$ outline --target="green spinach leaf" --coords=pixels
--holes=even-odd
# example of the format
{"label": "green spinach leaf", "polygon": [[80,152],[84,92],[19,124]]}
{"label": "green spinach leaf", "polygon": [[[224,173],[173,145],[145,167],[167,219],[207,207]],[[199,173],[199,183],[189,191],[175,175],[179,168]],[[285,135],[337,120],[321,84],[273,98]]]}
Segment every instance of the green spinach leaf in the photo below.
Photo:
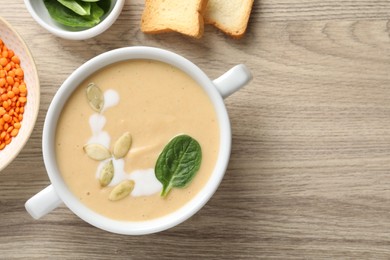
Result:
{"label": "green spinach leaf", "polygon": [[80,27],[87,28],[92,27],[99,23],[101,18],[104,14],[103,9],[99,7],[97,3],[91,3],[90,15],[82,16],[77,14],[68,8],[64,6],[56,0],[44,0],[44,3],[51,17],[57,22],[66,26],[73,27]]}
{"label": "green spinach leaf", "polygon": [[155,166],[155,174],[157,179],[162,183],[163,187],[161,194],[161,196],[165,197],[173,187],[178,188],[186,187],[192,180],[199,169],[201,164],[202,156],[201,148],[198,142],[188,135],[179,135],[172,139],[165,147],[159,156]]}
{"label": "green spinach leaf", "polygon": [[101,1],[97,3],[104,11],[105,13],[109,13],[109,12],[111,8],[111,1],[109,0],[107,1]]}
{"label": "green spinach leaf", "polygon": [[68,8],[74,12],[79,15],[85,16],[86,15],[90,15],[91,5],[91,3],[87,2],[72,0],[56,0],[59,2],[63,5]]}

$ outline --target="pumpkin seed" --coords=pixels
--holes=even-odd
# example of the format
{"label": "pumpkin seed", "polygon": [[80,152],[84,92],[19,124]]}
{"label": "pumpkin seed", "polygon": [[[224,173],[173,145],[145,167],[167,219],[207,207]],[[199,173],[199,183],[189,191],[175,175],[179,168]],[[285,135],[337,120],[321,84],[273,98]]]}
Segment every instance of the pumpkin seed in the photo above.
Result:
{"label": "pumpkin seed", "polygon": [[98,144],[88,144],[84,146],[83,149],[88,156],[92,159],[94,160],[101,161],[107,159],[111,157],[111,153],[110,152],[107,148],[102,145]]}
{"label": "pumpkin seed", "polygon": [[90,105],[93,110],[100,113],[103,108],[104,104],[104,97],[103,93],[99,87],[94,83],[90,83],[87,88],[86,92],[89,105]]}
{"label": "pumpkin seed", "polygon": [[129,132],[126,132],[116,141],[114,145],[113,154],[116,159],[119,159],[125,157],[130,149],[132,142],[132,137]]}
{"label": "pumpkin seed", "polygon": [[113,201],[117,201],[122,199],[129,195],[132,191],[134,188],[135,183],[131,180],[127,180],[123,181],[119,184],[110,192],[109,196],[109,200]]}
{"label": "pumpkin seed", "polygon": [[114,176],[114,168],[113,161],[111,160],[104,165],[100,172],[99,176],[99,180],[100,184],[102,187],[106,187],[112,180]]}

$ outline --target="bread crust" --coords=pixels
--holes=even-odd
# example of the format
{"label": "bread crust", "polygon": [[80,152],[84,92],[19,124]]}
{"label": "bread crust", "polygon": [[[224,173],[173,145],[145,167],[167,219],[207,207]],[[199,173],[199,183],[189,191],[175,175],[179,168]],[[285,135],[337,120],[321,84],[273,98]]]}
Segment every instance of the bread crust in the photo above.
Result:
{"label": "bread crust", "polygon": [[[242,15],[242,19],[236,23],[238,23],[237,28],[233,28],[225,25],[225,24],[218,20],[209,13],[208,12],[207,8],[206,7],[206,12],[204,16],[205,24],[210,24],[221,30],[223,32],[233,38],[239,39],[243,37],[246,31],[254,0],[249,0],[246,5]],[[211,3],[212,0],[210,0]]]}
{"label": "bread crust", "polygon": [[[181,25],[180,20],[176,23],[162,19],[163,13],[167,10],[162,9],[163,3],[167,5],[171,3],[175,8],[175,3],[182,1],[190,1],[188,0],[165,0],[165,2],[162,0],[145,0],[145,7],[144,11],[142,15],[141,24],[141,30],[145,33],[154,34],[170,32],[174,31],[183,34],[196,38],[201,38],[203,34],[204,30],[204,22],[203,15],[206,9],[208,0],[191,0],[196,2],[194,5],[194,9],[191,15],[195,15],[192,17],[190,17],[189,21],[184,21]],[[191,24],[192,20],[196,20],[196,24]],[[185,22],[189,23],[188,26],[183,25]],[[183,10],[177,10],[178,14]]]}

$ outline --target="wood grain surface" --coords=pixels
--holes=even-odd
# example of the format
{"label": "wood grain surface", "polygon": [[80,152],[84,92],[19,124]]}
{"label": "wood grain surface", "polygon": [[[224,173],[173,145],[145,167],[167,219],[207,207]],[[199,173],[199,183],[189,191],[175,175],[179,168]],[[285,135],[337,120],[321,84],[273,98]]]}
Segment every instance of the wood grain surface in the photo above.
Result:
{"label": "wood grain surface", "polygon": [[[35,129],[28,143],[16,159],[0,174],[0,259],[9,259],[273,259],[390,259],[390,0],[255,0],[246,36],[240,40],[233,40],[211,26],[207,26],[203,39],[196,40],[177,34],[145,35],[140,30],[140,18],[143,8],[143,0],[127,0],[123,11],[116,23],[106,32],[92,39],[83,41],[70,41],[55,37],[42,28],[31,18],[22,1],[1,1],[0,15],[9,21],[27,42],[36,61],[41,81],[41,107]],[[88,225],[63,206],[36,222],[25,211],[24,204],[26,200],[49,184],[42,159],[41,138],[45,114],[54,94],[70,73],[87,60],[101,53],[120,47],[137,45],[155,46],[174,51],[193,61],[214,79],[236,64],[245,63],[253,72],[254,80],[245,88],[225,100],[231,119],[233,138],[231,160],[223,182],[217,192],[201,211],[184,223],[167,231],[147,236],[125,236],[108,233]]]}

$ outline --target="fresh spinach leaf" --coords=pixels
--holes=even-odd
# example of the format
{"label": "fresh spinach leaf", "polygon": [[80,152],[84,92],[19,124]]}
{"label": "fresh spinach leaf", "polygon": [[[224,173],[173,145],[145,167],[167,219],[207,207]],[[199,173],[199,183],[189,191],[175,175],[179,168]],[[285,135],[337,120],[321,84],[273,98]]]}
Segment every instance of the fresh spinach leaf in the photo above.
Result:
{"label": "fresh spinach leaf", "polygon": [[72,0],[56,0],[59,2],[63,5],[68,8],[74,12],[79,15],[85,16],[86,15],[90,15],[91,5],[91,3],[87,2]]}
{"label": "fresh spinach leaf", "polygon": [[100,22],[100,18],[105,14],[104,10],[96,3],[91,3],[91,19],[94,20],[98,20],[97,24],[98,23]]}
{"label": "fresh spinach leaf", "polygon": [[163,187],[161,194],[164,198],[172,188],[182,188],[187,186],[195,176],[201,165],[202,155],[201,147],[197,141],[188,135],[179,135],[172,139],[165,147],[159,156],[155,166],[155,174],[157,179],[162,183]]}
{"label": "fresh spinach leaf", "polygon": [[109,12],[111,8],[111,0],[102,0],[96,3],[103,9],[105,14],[109,13]]}
{"label": "fresh spinach leaf", "polygon": [[104,14],[103,9],[99,7],[97,3],[91,3],[90,15],[82,16],[77,14],[68,8],[64,6],[56,0],[44,0],[44,3],[51,17],[57,22],[66,26],[73,27],[80,27],[87,28],[92,27],[99,23],[101,18]]}

